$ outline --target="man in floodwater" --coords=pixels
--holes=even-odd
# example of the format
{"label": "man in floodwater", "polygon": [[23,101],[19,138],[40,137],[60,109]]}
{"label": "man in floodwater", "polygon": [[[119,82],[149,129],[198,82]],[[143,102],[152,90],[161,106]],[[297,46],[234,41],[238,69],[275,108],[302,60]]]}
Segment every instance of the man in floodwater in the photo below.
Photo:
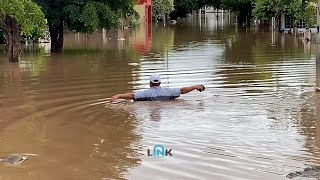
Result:
{"label": "man in floodwater", "polygon": [[111,102],[115,101],[118,99],[132,99],[136,101],[162,101],[171,100],[179,97],[181,93],[182,94],[185,94],[190,92],[194,90],[197,90],[201,92],[205,90],[205,87],[202,85],[197,85],[188,87],[178,88],[172,88],[160,87],[161,81],[160,75],[154,74],[150,76],[150,88],[146,90],[133,93],[118,94],[111,97]]}

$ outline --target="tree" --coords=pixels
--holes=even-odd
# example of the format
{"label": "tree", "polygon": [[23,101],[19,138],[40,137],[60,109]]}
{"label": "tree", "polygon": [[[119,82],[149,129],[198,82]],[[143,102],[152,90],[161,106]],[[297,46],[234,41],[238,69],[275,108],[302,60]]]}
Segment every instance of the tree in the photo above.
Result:
{"label": "tree", "polygon": [[134,0],[121,0],[121,4],[118,0],[35,0],[38,5],[42,6],[44,12],[48,21],[49,29],[51,40],[51,52],[56,53],[61,53],[63,48],[63,32],[65,27],[73,31],[85,33],[91,33],[95,32],[98,28],[104,28],[108,30],[115,28],[115,29],[120,28],[121,23],[120,20],[124,18],[129,14],[134,14],[135,11],[133,10]]}
{"label": "tree", "polygon": [[302,20],[310,27],[314,27],[316,24],[317,6],[314,0],[307,1],[297,0],[257,0],[253,11],[254,16],[258,18],[259,19],[270,19],[271,17],[275,17],[278,21],[279,23],[282,14],[290,16],[294,19],[292,20],[298,21]]}
{"label": "tree", "polygon": [[1,0],[0,7],[0,25],[4,31],[6,41],[9,60],[11,62],[18,62],[21,51],[20,44],[20,38],[22,34],[27,35],[25,36],[37,35],[41,36],[44,32],[46,21],[45,23],[44,15],[38,5],[30,0]]}
{"label": "tree", "polygon": [[194,10],[200,9],[201,8],[205,6],[211,6],[217,8],[221,8],[221,5],[223,0],[174,0],[174,8],[175,10],[170,13],[170,15],[171,19],[175,19],[175,21],[178,17],[183,18],[185,17]]}
{"label": "tree", "polygon": [[314,2],[305,2],[302,7],[303,7],[297,16],[297,19],[302,20],[305,22],[308,27],[316,27],[317,19],[317,4]]}
{"label": "tree", "polygon": [[252,15],[253,4],[252,0],[221,0],[221,8],[224,9],[229,10],[235,13],[237,13],[236,14],[238,18],[238,23],[240,24],[244,24],[245,22],[248,26],[250,23],[250,22]]}
{"label": "tree", "polygon": [[220,9],[222,4],[222,1],[224,0],[197,0],[197,9],[199,9],[205,6],[209,6]]}
{"label": "tree", "polygon": [[164,16],[162,15],[168,14],[174,10],[174,5],[173,0],[152,0],[152,14],[155,19],[158,15]]}
{"label": "tree", "polygon": [[174,8],[175,10],[170,13],[170,18],[175,20],[179,17],[182,18],[186,17],[187,14],[190,13],[197,8],[197,1],[193,0],[174,0]]}
{"label": "tree", "polygon": [[299,14],[300,13],[298,13],[302,6],[302,1],[300,0],[257,0],[254,7],[253,12],[254,16],[260,19],[270,19],[271,17],[275,17],[276,19],[280,18],[282,14],[295,16]]}

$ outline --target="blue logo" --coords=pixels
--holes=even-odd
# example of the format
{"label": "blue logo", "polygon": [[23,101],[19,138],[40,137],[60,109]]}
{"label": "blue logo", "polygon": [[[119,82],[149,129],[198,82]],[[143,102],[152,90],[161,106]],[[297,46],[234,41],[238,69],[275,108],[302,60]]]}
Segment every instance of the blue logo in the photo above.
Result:
{"label": "blue logo", "polygon": [[151,154],[150,149],[147,150],[148,154],[148,156],[153,156],[155,158],[164,158],[166,156],[172,156],[172,152],[171,154],[172,149],[165,149],[164,146],[160,145],[155,145],[153,149],[153,154]]}

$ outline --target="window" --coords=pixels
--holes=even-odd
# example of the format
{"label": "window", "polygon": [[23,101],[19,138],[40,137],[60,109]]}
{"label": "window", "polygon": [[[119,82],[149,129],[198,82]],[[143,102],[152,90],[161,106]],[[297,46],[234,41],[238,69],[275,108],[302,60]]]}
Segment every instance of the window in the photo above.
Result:
{"label": "window", "polygon": [[296,25],[298,29],[299,28],[305,28],[307,26],[305,22],[303,20],[299,20]]}
{"label": "window", "polygon": [[[293,28],[294,23],[292,17],[287,15],[285,15],[285,28],[288,29]],[[299,28],[304,28],[306,27],[306,23],[302,20],[298,20],[296,23],[296,27]]]}
{"label": "window", "polygon": [[293,24],[292,17],[291,16],[285,15],[285,29],[293,28]]}

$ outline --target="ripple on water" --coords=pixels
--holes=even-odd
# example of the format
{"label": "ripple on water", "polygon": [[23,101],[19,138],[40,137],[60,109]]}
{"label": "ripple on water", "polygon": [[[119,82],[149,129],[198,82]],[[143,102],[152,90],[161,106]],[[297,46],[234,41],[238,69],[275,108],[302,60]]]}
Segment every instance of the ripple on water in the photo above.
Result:
{"label": "ripple on water", "polygon": [[[100,55],[76,55],[50,56],[45,58],[47,67],[37,71],[30,68],[22,71],[18,68],[9,69],[0,65],[0,110],[2,117],[0,121],[2,153],[15,152],[33,152],[40,155],[36,161],[28,161],[25,168],[26,172],[36,172],[34,178],[44,179],[48,178],[57,179],[100,179],[104,178],[155,179],[284,179],[289,172],[303,169],[306,165],[319,164],[317,109],[319,98],[312,91],[316,80],[315,75],[314,56],[308,57],[301,52],[302,46],[292,47],[290,52],[279,43],[272,47],[258,36],[250,36],[221,31],[226,35],[218,36],[209,31],[204,40],[197,36],[198,31],[193,32],[186,42],[182,42],[181,30],[177,27],[173,45],[165,45],[168,50],[166,55],[157,52],[134,59],[130,54],[114,51]],[[206,91],[202,93],[196,91],[169,102],[142,102],[122,101],[110,104],[108,97],[119,92],[135,91],[148,88],[148,79],[151,73],[159,73],[162,78],[162,86],[180,87],[203,83],[206,87]],[[157,159],[147,156],[147,151],[158,143],[171,150],[174,156]],[[0,168],[3,173],[0,177],[19,178],[26,176],[16,170]],[[241,46],[228,47],[240,41]],[[156,30],[152,35],[157,36]],[[199,39],[192,39],[193,35]],[[241,47],[242,51],[237,51]]]}

